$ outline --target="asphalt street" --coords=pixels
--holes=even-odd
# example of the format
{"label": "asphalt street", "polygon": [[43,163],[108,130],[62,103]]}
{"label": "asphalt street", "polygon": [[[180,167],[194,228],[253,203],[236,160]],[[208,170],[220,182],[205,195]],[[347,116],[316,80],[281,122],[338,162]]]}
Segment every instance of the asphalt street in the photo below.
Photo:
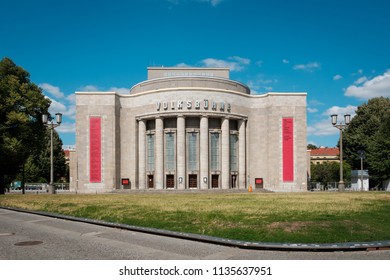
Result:
{"label": "asphalt street", "polygon": [[5,260],[137,260],[277,260],[381,260],[390,260],[390,250],[339,252],[299,252],[243,249],[175,238],[137,232],[79,222],[64,220],[27,213],[17,212],[0,208],[0,259]]}

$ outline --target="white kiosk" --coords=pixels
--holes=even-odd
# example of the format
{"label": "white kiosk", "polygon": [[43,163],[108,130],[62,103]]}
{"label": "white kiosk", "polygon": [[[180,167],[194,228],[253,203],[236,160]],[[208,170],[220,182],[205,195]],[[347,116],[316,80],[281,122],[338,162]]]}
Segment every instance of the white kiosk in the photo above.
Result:
{"label": "white kiosk", "polygon": [[[368,170],[358,170],[352,170],[351,175],[351,189],[354,191],[368,191],[369,189],[369,177]],[[363,184],[362,182],[363,180]],[[363,185],[363,189],[362,187]]]}

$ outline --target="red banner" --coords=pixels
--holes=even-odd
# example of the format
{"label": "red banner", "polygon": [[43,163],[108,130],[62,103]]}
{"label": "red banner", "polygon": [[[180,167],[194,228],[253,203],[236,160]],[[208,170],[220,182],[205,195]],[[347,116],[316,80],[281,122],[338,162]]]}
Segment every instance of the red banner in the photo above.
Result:
{"label": "red banner", "polygon": [[283,181],[294,181],[294,129],[293,124],[294,126],[294,122],[293,118],[283,118],[282,128],[283,148]]}
{"label": "red banner", "polygon": [[93,183],[97,183],[101,182],[101,126],[101,118],[99,117],[91,117],[90,120],[90,182]]}

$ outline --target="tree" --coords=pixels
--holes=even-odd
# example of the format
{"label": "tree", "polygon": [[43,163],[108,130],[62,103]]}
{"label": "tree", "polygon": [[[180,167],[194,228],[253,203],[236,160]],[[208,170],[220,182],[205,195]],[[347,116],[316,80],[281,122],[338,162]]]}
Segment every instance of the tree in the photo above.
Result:
{"label": "tree", "polygon": [[318,147],[313,144],[308,144],[307,147],[307,149],[313,150],[314,149],[318,149]]}
{"label": "tree", "polygon": [[[53,177],[54,182],[58,182],[62,178],[67,176],[67,168],[65,160],[65,155],[62,149],[62,145],[63,145],[62,141],[59,137],[58,133],[54,129],[53,134],[53,172]],[[45,146],[43,150],[37,155],[36,159],[38,160],[37,163],[41,171],[40,176],[45,179],[45,183],[50,181],[50,130],[48,129],[45,136],[44,140]]]}
{"label": "tree", "polygon": [[[325,162],[321,164],[311,164],[311,181],[314,182],[319,182],[323,184],[325,184],[329,182],[338,182],[340,178],[340,163],[338,162]],[[349,164],[344,162],[343,167],[343,176],[346,181],[350,181],[351,175],[351,168]]]}
{"label": "tree", "polygon": [[45,133],[46,129],[41,122],[42,113],[47,112],[50,105],[50,100],[46,99],[38,86],[31,82],[29,77],[29,73],[22,68],[14,64],[12,60],[8,58],[4,58],[0,63],[0,194],[4,194],[6,183],[13,180],[18,173],[20,173],[30,155],[34,152],[42,148],[42,140]]}
{"label": "tree", "polygon": [[376,180],[381,182],[389,179],[390,175],[390,110],[389,113],[384,116],[383,120],[380,125],[376,134],[375,134],[373,143],[368,147],[367,160],[370,165],[370,171]]}
{"label": "tree", "polygon": [[390,178],[390,146],[389,141],[390,119],[390,98],[379,97],[368,100],[367,102],[357,108],[356,115],[351,121],[349,126],[344,133],[343,138],[343,144],[345,157],[353,169],[360,169],[360,163],[359,150],[364,150],[366,155],[364,162],[364,168],[368,170],[371,177],[370,186],[379,186],[382,181]]}
{"label": "tree", "polygon": [[[27,182],[33,182],[50,183],[50,131],[51,130],[47,129],[42,139],[42,145],[41,149],[36,149],[28,158],[25,163],[24,168],[24,174],[21,173],[17,175],[17,179],[21,181],[23,177]],[[68,167],[66,164],[64,151],[62,149],[63,142],[59,137],[58,133],[54,129],[53,134],[53,158],[54,182],[58,182],[67,177],[68,173]]]}

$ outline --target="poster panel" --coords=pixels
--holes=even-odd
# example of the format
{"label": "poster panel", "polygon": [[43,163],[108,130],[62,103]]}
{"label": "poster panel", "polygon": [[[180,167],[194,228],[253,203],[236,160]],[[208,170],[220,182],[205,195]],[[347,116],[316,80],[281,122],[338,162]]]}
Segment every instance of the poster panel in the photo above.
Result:
{"label": "poster panel", "polygon": [[294,119],[292,118],[283,118],[282,122],[282,126],[283,152],[283,181],[285,182],[294,181],[294,126]]}
{"label": "poster panel", "polygon": [[101,117],[91,117],[90,120],[90,183],[100,183],[102,178],[101,173]]}

